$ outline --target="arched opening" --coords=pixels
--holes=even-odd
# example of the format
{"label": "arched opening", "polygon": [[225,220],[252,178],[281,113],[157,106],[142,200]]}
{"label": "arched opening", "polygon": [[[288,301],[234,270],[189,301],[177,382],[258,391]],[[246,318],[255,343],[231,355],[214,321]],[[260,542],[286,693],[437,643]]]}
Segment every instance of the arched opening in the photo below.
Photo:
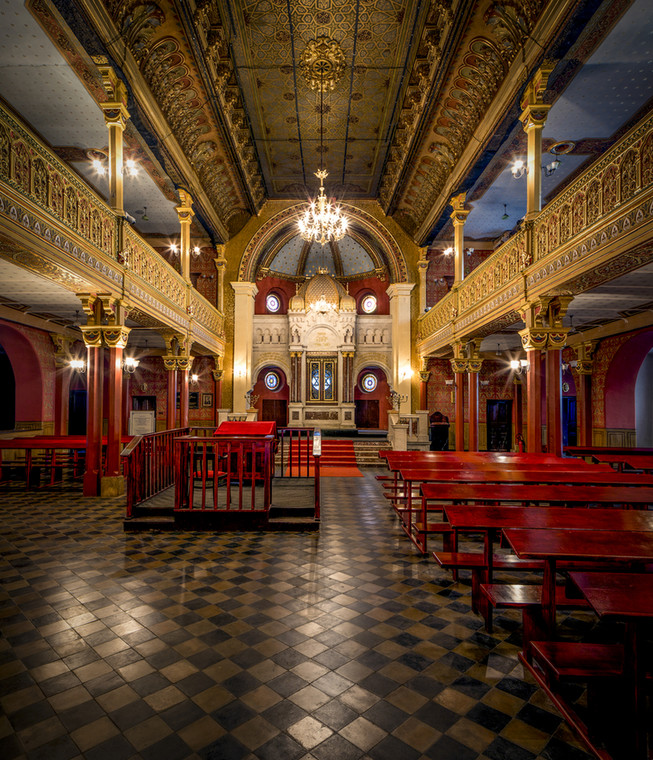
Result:
{"label": "arched opening", "polygon": [[388,399],[390,391],[385,372],[377,367],[365,367],[359,372],[354,391],[355,413],[355,424],[358,429],[372,429],[387,430],[387,413],[392,408]]}
{"label": "arched opening", "polygon": [[[19,331],[7,324],[0,324],[0,343],[12,370],[15,382],[13,395],[15,416],[13,429],[24,429],[35,430],[41,427],[43,423],[43,386],[41,366],[36,352],[29,339]],[[8,397],[2,397],[4,403]]]}
{"label": "arched opening", "polygon": [[15,429],[16,413],[16,392],[15,394],[16,385],[14,373],[10,360],[3,346],[0,344],[0,398],[4,399],[0,407],[0,431],[12,431]]}
{"label": "arched opening", "polygon": [[287,427],[288,413],[289,389],[284,371],[276,366],[267,366],[259,371],[253,391],[254,395],[259,397],[255,404],[259,412],[258,419],[264,421],[275,421],[278,427]]}
{"label": "arched opening", "polygon": [[653,447],[653,348],[645,357],[638,372],[635,387],[635,411],[636,441],[638,447]]}
{"label": "arched opening", "polygon": [[[646,427],[651,425],[651,400],[643,398],[647,387],[650,395],[651,389],[648,358],[653,347],[653,330],[647,330],[634,335],[621,346],[614,356],[606,375],[604,395],[605,395],[606,446],[645,446],[639,437],[638,429],[645,435]],[[636,385],[639,384],[643,395],[638,406]]]}

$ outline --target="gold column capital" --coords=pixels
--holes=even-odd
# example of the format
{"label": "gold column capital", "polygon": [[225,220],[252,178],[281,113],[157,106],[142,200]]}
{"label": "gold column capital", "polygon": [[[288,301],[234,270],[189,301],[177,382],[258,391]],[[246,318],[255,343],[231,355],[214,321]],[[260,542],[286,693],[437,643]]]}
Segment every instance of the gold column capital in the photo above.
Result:
{"label": "gold column capital", "polygon": [[163,356],[162,359],[164,364],[164,368],[168,371],[176,371],[177,367],[177,361],[176,357],[172,356]]}
{"label": "gold column capital", "polygon": [[544,102],[544,97],[548,84],[548,79],[555,66],[555,62],[549,61],[543,64],[537,71],[526,88],[521,101],[522,112],[519,118],[522,122],[525,131],[537,128],[541,129],[544,127],[551,105]]}
{"label": "gold column capital", "polygon": [[427,383],[429,380],[431,375],[431,371],[427,370],[420,370],[419,373],[420,381],[423,383]]}
{"label": "gold column capital", "polygon": [[211,370],[212,378],[215,382],[220,382],[223,378],[224,374],[224,370],[222,369],[213,369],[215,370]]}
{"label": "gold column capital", "polygon": [[452,358],[450,360],[452,371],[456,374],[462,374],[467,371],[468,359]]}

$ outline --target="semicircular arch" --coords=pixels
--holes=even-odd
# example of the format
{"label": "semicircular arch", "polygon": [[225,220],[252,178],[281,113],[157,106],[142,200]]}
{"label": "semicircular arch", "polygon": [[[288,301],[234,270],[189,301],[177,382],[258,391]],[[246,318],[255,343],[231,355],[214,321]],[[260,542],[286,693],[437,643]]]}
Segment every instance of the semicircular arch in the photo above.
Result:
{"label": "semicircular arch", "polygon": [[[299,203],[286,208],[274,215],[261,226],[252,237],[246,247],[241,260],[238,277],[239,281],[255,282],[260,269],[272,261],[269,255],[270,247],[277,251],[282,243],[290,238],[289,230],[294,231],[305,204]],[[361,241],[366,238],[376,242],[391,283],[406,282],[408,278],[406,261],[402,251],[394,237],[377,219],[360,208],[346,204],[341,204],[349,219],[351,232],[354,236],[358,235]]]}

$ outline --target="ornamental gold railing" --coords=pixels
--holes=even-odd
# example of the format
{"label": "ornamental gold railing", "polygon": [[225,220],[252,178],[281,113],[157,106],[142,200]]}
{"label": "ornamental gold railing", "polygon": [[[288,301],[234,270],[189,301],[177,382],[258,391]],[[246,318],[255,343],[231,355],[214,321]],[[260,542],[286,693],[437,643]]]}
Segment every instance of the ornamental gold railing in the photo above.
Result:
{"label": "ornamental gold railing", "polygon": [[[0,218],[32,233],[47,247],[47,256],[53,260],[62,259],[61,263],[67,270],[71,268],[103,291],[112,290],[119,297],[126,297],[166,326],[189,329],[207,348],[216,349],[224,336],[224,319],[222,314],[202,296],[122,218],[118,215],[55,154],[8,108],[0,104]],[[73,290],[79,280],[71,276],[69,287]]]}
{"label": "ornamental gold railing", "polygon": [[543,209],[533,222],[524,222],[521,229],[484,261],[418,320],[418,338],[422,350],[433,351],[477,329],[485,323],[489,332],[489,325],[514,312],[519,303],[545,292],[546,288],[559,287],[571,274],[577,278],[583,271],[582,259],[587,256],[586,269],[593,269],[602,262],[596,257],[607,244],[653,220],[653,115],[649,114],[626,135]]}

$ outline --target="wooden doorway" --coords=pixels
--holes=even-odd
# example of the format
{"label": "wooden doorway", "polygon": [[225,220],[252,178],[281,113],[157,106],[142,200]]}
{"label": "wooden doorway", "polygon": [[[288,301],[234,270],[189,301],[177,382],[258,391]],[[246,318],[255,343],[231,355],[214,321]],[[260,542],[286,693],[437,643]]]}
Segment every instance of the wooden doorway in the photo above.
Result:
{"label": "wooden doorway", "polygon": [[510,451],[512,446],[512,400],[488,400],[486,410],[487,446],[487,451]]}
{"label": "wooden doorway", "polygon": [[287,409],[288,401],[281,399],[262,399],[262,412],[261,417],[262,421],[275,421],[278,427],[287,427],[288,414]]}
{"label": "wooden doorway", "polygon": [[361,400],[355,401],[355,424],[357,428],[370,429],[379,429],[379,399]]}

